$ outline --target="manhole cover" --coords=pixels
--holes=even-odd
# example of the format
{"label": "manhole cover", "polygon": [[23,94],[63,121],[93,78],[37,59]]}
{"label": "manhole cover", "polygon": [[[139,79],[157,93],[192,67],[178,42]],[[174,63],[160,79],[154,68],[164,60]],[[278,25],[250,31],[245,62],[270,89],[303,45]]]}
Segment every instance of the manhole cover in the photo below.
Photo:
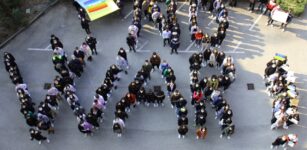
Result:
{"label": "manhole cover", "polygon": [[247,85],[247,89],[250,90],[254,90],[255,88],[254,89],[254,84],[252,83],[248,83]]}
{"label": "manhole cover", "polygon": [[44,83],[44,89],[47,90],[51,88],[51,83]]}

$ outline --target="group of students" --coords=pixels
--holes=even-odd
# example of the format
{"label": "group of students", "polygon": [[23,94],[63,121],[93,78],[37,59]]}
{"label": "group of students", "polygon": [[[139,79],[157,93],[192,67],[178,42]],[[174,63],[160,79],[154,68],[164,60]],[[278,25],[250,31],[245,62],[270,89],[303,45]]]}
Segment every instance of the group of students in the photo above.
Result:
{"label": "group of students", "polygon": [[267,25],[271,25],[273,28],[273,24],[274,20],[272,16],[273,16],[276,11],[281,11],[287,13],[288,15],[285,22],[282,22],[280,28],[283,30],[281,31],[285,31],[286,28],[288,24],[292,21],[293,15],[291,13],[291,9],[287,10],[282,10],[279,4],[278,5],[276,0],[248,0],[250,1],[249,6],[249,10],[250,12],[254,12],[256,3],[259,2],[258,8],[257,9],[261,14],[266,15],[267,12],[269,12],[268,14],[268,18]]}
{"label": "group of students", "polygon": [[269,96],[273,97],[274,99],[272,106],[272,111],[271,128],[272,130],[281,127],[287,130],[289,126],[294,124],[298,124],[299,120],[300,120],[299,116],[298,107],[299,101],[298,92],[294,83],[296,78],[293,72],[289,70],[289,66],[287,63],[287,57],[281,54],[276,54],[273,59],[268,62],[266,67],[264,76],[268,94],[269,92]]}
{"label": "group of students", "polygon": [[203,33],[202,29],[198,26],[197,18],[198,10],[196,3],[192,2],[189,8],[189,29],[191,36],[191,42],[194,42],[196,47],[203,51],[209,47],[220,47],[226,36],[226,30],[227,30],[229,26],[228,17],[228,12],[224,5],[221,1],[217,0],[216,3],[215,7],[216,11],[214,11],[216,16],[216,21],[219,25],[216,32],[214,32],[210,37],[207,33]]}
{"label": "group of students", "polygon": [[[51,35],[51,39],[50,41],[52,46],[53,52],[52,60],[55,69],[61,76],[57,75],[54,80],[54,86],[49,89],[48,93],[59,95],[60,98],[62,94],[70,107],[73,111],[74,114],[77,118],[79,131],[87,135],[92,133],[90,130],[94,128],[94,127],[98,128],[99,124],[97,123],[98,119],[102,117],[99,111],[103,111],[97,109],[93,106],[90,113],[86,114],[84,107],[81,106],[78,96],[76,94],[76,89],[74,79],[77,77],[81,77],[81,72],[82,74],[85,64],[85,55],[90,62],[92,60],[92,56],[88,54],[91,50],[89,46],[84,42],[80,48],[81,50],[77,47],[73,53],[71,61],[69,61],[65,52],[63,49],[63,45],[59,38],[54,35]],[[84,54],[87,53],[87,55]]]}
{"label": "group of students", "polygon": [[195,115],[196,119],[195,120],[197,125],[202,129],[206,121],[206,116],[207,116],[205,103],[203,102],[207,101],[211,103],[213,108],[216,110],[216,119],[220,119],[219,124],[221,125],[222,133],[221,137],[226,136],[230,139],[230,135],[234,133],[234,126],[232,122],[232,116],[233,114],[227,101],[223,98],[222,93],[229,88],[229,87],[234,80],[235,73],[235,69],[228,69],[227,65],[234,67],[233,62],[233,58],[229,56],[226,57],[223,52],[218,52],[218,54],[222,54],[222,62],[220,66],[217,65],[217,68],[222,68],[222,75],[216,76],[218,75],[213,75],[210,77],[205,77],[199,80],[200,70],[202,66],[205,66],[203,60],[204,58],[202,53],[195,53],[189,58],[190,68],[190,85],[192,96],[191,104],[195,107],[196,111]]}
{"label": "group of students", "polygon": [[[163,91],[159,90],[157,90],[153,91],[152,89],[146,90],[145,87],[147,83],[151,78],[150,74],[156,69],[154,68],[159,68],[161,62],[161,58],[158,54],[154,52],[150,58],[150,60],[145,60],[145,62],[135,76],[133,81],[128,85],[128,92],[124,95],[126,96],[122,97],[116,104],[115,109],[114,115],[115,113],[115,118],[113,121],[113,131],[120,137],[122,134],[125,127],[125,122],[128,117],[128,116],[127,112],[131,112],[130,111],[131,106],[135,107],[139,104],[143,103],[144,105],[148,106],[152,103],[154,107],[160,106],[159,105],[163,106],[163,100],[165,99],[165,95]],[[119,52],[118,55],[122,55]]]}
{"label": "group of students", "polygon": [[63,48],[63,45],[59,38],[54,35],[51,35],[51,39],[50,41],[53,52],[52,60],[54,65],[55,70],[61,75],[61,71],[65,70],[65,72],[68,72],[68,69],[72,72],[74,76],[81,77],[82,74],[85,66],[86,66],[86,60],[90,61],[94,60],[93,59],[92,55],[95,54],[97,55],[96,44],[97,43],[96,38],[93,37],[89,35],[85,38],[85,40],[81,45],[80,47],[76,47],[74,51],[73,50],[73,55],[71,56],[71,60],[68,60],[68,57]]}
{"label": "group of students", "polygon": [[177,8],[177,1],[175,0],[169,0],[171,1],[166,1],[167,8],[166,11],[166,18],[165,15],[161,12],[159,12],[159,16],[155,18],[153,13],[153,20],[155,24],[157,22],[160,34],[162,36],[163,40],[163,44],[164,48],[167,44],[171,47],[171,51],[170,54],[176,53],[177,55],[178,53],[178,49],[180,45],[180,36],[181,32],[180,28],[176,14]]}
{"label": "group of students", "polygon": [[57,98],[52,96],[53,95],[46,95],[46,99],[39,104],[37,111],[36,111],[34,106],[36,105],[32,100],[31,96],[28,90],[27,84],[24,83],[18,67],[12,54],[8,53],[9,52],[4,52],[4,62],[6,70],[7,70],[12,81],[16,86],[15,88],[16,92],[21,104],[20,112],[22,113],[26,121],[27,125],[31,126],[30,127],[29,132],[30,132],[31,140],[37,140],[40,145],[42,141],[47,141],[49,144],[49,140],[47,137],[43,136],[41,131],[40,130],[48,131],[48,134],[53,133],[54,133],[53,122],[56,115],[56,110],[58,110],[58,100]]}

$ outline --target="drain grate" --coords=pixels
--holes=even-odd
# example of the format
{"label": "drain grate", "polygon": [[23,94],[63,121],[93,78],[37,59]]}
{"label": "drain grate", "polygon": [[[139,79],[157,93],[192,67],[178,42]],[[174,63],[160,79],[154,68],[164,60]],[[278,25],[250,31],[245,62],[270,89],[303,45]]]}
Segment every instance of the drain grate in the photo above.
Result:
{"label": "drain grate", "polygon": [[253,83],[248,83],[247,85],[247,89],[250,90],[254,90],[255,88]]}
{"label": "drain grate", "polygon": [[44,83],[44,88],[43,86],[44,90],[47,90],[51,88],[51,83]]}

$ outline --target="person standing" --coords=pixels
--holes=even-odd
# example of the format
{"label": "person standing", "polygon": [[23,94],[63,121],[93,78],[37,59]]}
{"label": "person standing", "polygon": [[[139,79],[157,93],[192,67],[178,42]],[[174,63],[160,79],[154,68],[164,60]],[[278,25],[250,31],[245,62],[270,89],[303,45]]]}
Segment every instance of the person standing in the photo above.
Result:
{"label": "person standing", "polygon": [[84,62],[85,54],[84,52],[79,50],[79,47],[76,47],[73,53],[74,57],[80,60],[83,65],[85,65],[85,60]]}
{"label": "person standing", "polygon": [[87,34],[88,34],[92,33],[90,31],[89,24],[89,20],[88,20],[85,18],[81,18],[81,27],[85,30]]}
{"label": "person standing", "polygon": [[188,127],[186,125],[182,125],[178,127],[178,134],[179,132],[178,138],[180,139],[181,138],[185,138],[185,136],[188,131]]}
{"label": "person standing", "polygon": [[122,119],[117,117],[117,118],[113,120],[113,132],[117,134],[118,137],[121,137],[124,127],[125,129],[125,124],[123,120]]}
{"label": "person standing", "polygon": [[121,56],[119,54],[116,58],[116,64],[119,69],[124,71],[126,75],[127,74],[128,74],[127,70],[129,69],[129,65],[127,60]]}
{"label": "person standing", "polygon": [[63,45],[61,41],[60,41],[58,37],[57,37],[53,34],[51,35],[50,44],[53,50],[57,47],[63,48]]}
{"label": "person standing", "polygon": [[80,45],[80,50],[84,52],[85,56],[87,56],[87,60],[90,61],[92,61],[92,52],[89,46],[89,45],[84,42],[83,42],[81,46]]}
{"label": "person standing", "polygon": [[254,11],[255,3],[256,5],[256,0],[248,0],[250,1],[249,6],[249,11],[252,12]]}
{"label": "person standing", "polygon": [[165,48],[166,44],[166,41],[169,45],[170,43],[171,32],[167,27],[164,31],[163,29],[162,35],[163,41],[163,45]]}
{"label": "person standing", "polygon": [[171,40],[171,46],[170,44],[171,48],[171,53],[172,55],[175,51],[176,54],[178,54],[177,48],[178,49],[180,45],[179,39],[178,38],[174,38],[172,39]]}
{"label": "person standing", "polygon": [[30,138],[31,140],[35,140],[34,139],[38,141],[39,143],[40,145],[41,143],[41,142],[46,140],[47,144],[48,143],[51,141],[49,139],[42,135],[40,131],[38,130],[36,130],[32,128],[29,129],[30,135],[31,137]]}
{"label": "person standing", "polygon": [[132,51],[136,52],[135,48],[136,44],[136,39],[131,35],[133,34],[129,33],[127,38],[126,39],[127,44],[129,47],[129,51],[130,51],[134,50]]}
{"label": "person standing", "polygon": [[201,127],[197,129],[196,132],[196,139],[205,139],[207,135],[207,128],[205,127]]}
{"label": "person standing", "polygon": [[155,52],[154,51],[150,59],[150,62],[152,66],[152,67],[154,71],[156,66],[159,70],[160,62],[161,64],[161,59],[159,55]]}
{"label": "person standing", "polygon": [[127,57],[127,53],[126,53],[125,49],[124,49],[121,47],[118,52],[117,55],[122,57],[127,61],[128,61]]}
{"label": "person standing", "polygon": [[92,52],[92,54],[97,54],[95,55],[99,54],[97,52],[96,46],[97,42],[96,38],[89,35],[89,36],[86,37],[86,42],[89,46]]}

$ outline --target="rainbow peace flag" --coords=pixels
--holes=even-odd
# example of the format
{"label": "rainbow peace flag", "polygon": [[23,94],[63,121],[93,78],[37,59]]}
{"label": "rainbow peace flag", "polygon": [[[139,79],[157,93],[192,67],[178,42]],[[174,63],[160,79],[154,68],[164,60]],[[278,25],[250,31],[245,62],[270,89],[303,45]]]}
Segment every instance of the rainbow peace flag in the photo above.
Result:
{"label": "rainbow peace flag", "polygon": [[113,0],[77,0],[77,1],[86,11],[91,21],[95,20],[99,18],[109,14],[119,9],[117,5],[115,4]]}

